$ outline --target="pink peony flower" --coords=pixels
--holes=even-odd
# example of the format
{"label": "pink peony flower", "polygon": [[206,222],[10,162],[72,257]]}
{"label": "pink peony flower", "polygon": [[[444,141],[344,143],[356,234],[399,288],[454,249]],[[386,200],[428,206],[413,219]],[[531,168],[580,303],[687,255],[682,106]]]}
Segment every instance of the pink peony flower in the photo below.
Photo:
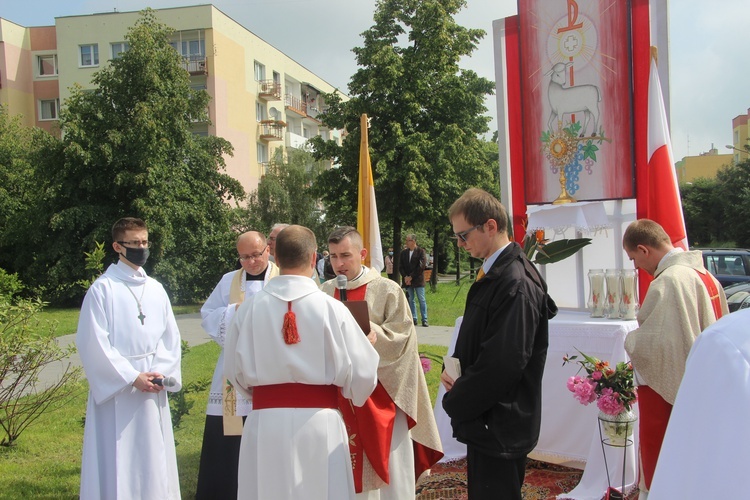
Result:
{"label": "pink peony flower", "polygon": [[430,371],[431,369],[431,360],[428,358],[424,357],[420,357],[421,364],[423,369],[423,372],[426,373]]}
{"label": "pink peony flower", "polygon": [[575,397],[581,404],[586,405],[595,401],[597,397],[596,390],[596,384],[592,381],[588,379],[580,379],[575,383],[573,392]]}
{"label": "pink peony flower", "polygon": [[581,378],[578,376],[572,376],[568,379],[567,383],[567,387],[569,391],[574,392],[575,390],[575,384],[580,382]]}
{"label": "pink peony flower", "polygon": [[619,395],[610,388],[603,388],[601,394],[597,402],[597,407],[603,412],[609,415],[616,415],[624,411],[624,405],[621,401]]}
{"label": "pink peony flower", "polygon": [[601,379],[603,375],[602,375],[601,371],[594,371],[591,375],[592,378],[597,381]]}

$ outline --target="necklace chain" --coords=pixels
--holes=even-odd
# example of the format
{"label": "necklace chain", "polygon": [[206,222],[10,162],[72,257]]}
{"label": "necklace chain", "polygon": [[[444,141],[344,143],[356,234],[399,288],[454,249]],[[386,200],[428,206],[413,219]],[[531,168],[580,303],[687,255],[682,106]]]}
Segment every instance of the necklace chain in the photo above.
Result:
{"label": "necklace chain", "polygon": [[145,292],[145,288],[146,284],[144,281],[143,288],[141,294],[140,301],[132,290],[130,286],[123,282],[123,283],[133,297],[137,304],[139,315],[137,316],[143,326],[145,324],[144,321],[146,316],[144,315],[142,307],[142,302]]}

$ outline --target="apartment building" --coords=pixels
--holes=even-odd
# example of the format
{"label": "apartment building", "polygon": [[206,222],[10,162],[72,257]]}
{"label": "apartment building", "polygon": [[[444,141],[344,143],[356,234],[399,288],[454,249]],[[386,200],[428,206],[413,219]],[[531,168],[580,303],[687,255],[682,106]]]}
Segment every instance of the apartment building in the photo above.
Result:
{"label": "apartment building", "polygon": [[[326,107],[322,94],[334,92],[334,87],[211,5],[159,9],[155,14],[159,21],[174,29],[172,44],[182,57],[185,70],[189,72],[193,87],[206,89],[212,98],[209,107],[210,123],[194,123],[194,134],[221,136],[232,143],[235,156],[226,158],[228,173],[240,181],[248,192],[255,189],[277,148],[304,148],[308,139],[318,136],[340,142],[341,131],[326,129],[316,117]],[[129,48],[124,36],[138,18],[138,12],[111,12],[55,18],[54,27],[23,27],[0,17],[0,101],[12,115],[21,115],[24,124],[38,126],[56,134],[60,106],[70,94],[70,89],[75,83],[90,89],[92,74]]]}
{"label": "apartment building", "polygon": [[695,156],[687,156],[676,162],[675,166],[679,184],[692,182],[698,178],[706,178],[711,179],[715,178],[720,169],[732,163],[732,154],[720,154],[717,148],[712,145],[710,150]]}
{"label": "apartment building", "polygon": [[750,117],[750,109],[748,109],[747,114],[739,115],[732,120],[733,136],[733,141],[731,148],[735,163],[747,160],[750,156],[746,151],[746,146],[750,146],[750,130],[748,124]]}

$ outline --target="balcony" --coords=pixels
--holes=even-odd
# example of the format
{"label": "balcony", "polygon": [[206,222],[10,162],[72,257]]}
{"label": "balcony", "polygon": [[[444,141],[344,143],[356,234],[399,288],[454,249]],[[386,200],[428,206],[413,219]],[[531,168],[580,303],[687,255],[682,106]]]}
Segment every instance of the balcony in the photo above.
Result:
{"label": "balcony", "polygon": [[272,101],[281,100],[281,84],[273,81],[274,80],[263,80],[258,82],[258,98],[268,101]]}
{"label": "balcony", "polygon": [[285,107],[287,111],[290,111],[302,117],[307,117],[306,109],[307,111],[307,106],[306,102],[299,97],[289,94],[285,94]]}
{"label": "balcony", "polygon": [[262,120],[259,124],[260,139],[267,141],[277,141],[284,140],[284,127],[286,127],[286,123],[278,120]]}
{"label": "balcony", "polygon": [[208,75],[207,66],[207,62],[206,57],[202,56],[189,56],[187,57],[183,57],[182,66],[191,76]]}

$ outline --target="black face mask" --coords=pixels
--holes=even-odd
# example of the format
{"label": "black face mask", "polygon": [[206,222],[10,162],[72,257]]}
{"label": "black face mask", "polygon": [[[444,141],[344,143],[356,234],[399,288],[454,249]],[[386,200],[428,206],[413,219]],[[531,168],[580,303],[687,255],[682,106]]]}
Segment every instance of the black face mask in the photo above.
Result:
{"label": "black face mask", "polygon": [[150,254],[149,248],[145,247],[131,248],[122,246],[125,250],[125,259],[135,265],[140,267],[145,264]]}

